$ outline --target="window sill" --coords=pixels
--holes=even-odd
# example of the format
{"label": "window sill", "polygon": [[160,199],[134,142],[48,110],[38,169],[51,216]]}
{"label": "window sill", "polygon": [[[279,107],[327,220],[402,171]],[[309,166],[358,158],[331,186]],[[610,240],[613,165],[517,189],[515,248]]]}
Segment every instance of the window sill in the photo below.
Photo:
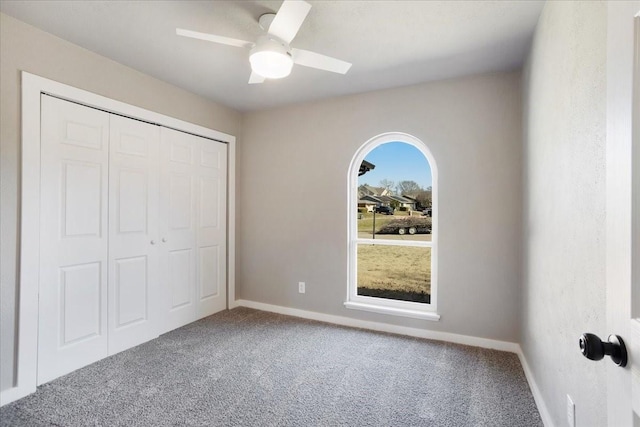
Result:
{"label": "window sill", "polygon": [[434,312],[429,312],[384,306],[372,304],[347,301],[344,304],[346,308],[391,315],[414,318],[424,320],[439,321],[440,315]]}

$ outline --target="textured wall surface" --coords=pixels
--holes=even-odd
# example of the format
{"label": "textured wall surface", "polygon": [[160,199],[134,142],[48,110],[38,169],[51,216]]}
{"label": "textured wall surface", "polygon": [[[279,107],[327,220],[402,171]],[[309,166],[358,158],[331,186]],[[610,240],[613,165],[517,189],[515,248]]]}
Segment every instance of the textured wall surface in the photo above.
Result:
{"label": "textured wall surface", "polygon": [[566,424],[566,395],[570,394],[575,402],[577,426],[606,426],[604,367],[585,359],[578,350],[578,338],[584,331],[606,336],[605,284],[605,173],[606,89],[605,69],[606,59],[606,4],[599,2],[548,2],[541,16],[523,77],[524,97],[524,234],[522,347],[553,421],[558,426]]}
{"label": "textured wall surface", "polygon": [[[521,89],[519,72],[490,74],[369,93],[243,115],[243,141],[239,147],[238,242],[237,294],[238,298],[334,315],[514,342],[519,342],[521,206]],[[345,309],[343,305],[347,292],[347,178],[349,165],[357,149],[373,136],[392,131],[408,133],[422,140],[431,150],[436,160],[439,176],[439,259],[438,310],[442,317],[438,323]],[[306,294],[298,294],[297,281],[306,281]]]}
{"label": "textured wall surface", "polygon": [[0,299],[1,308],[0,339],[0,390],[10,389],[14,380],[14,361],[19,257],[20,152],[20,71],[22,70],[140,107],[237,136],[241,120],[240,113],[150,77],[41,31],[6,15],[0,13],[0,87],[1,91],[0,118]]}

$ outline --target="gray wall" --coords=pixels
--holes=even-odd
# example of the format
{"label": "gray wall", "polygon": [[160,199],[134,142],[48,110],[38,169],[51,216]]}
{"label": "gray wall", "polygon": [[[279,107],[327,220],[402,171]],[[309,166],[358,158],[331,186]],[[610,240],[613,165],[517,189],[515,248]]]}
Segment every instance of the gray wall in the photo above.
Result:
{"label": "gray wall", "polygon": [[523,77],[524,99],[524,234],[522,348],[554,422],[558,426],[566,424],[566,394],[570,394],[576,404],[577,426],[606,426],[605,368],[580,356],[578,349],[578,336],[587,331],[606,336],[605,265],[605,148],[606,114],[606,4],[599,2],[548,2],[541,16]]}
{"label": "gray wall", "polygon": [[239,135],[241,118],[238,112],[150,77],[48,34],[0,13],[0,89],[2,94],[0,108],[0,288],[1,317],[0,322],[0,389],[5,390],[12,386],[14,379],[14,364],[19,240],[20,144],[20,70],[22,70],[144,108],[234,135]]}
{"label": "gray wall", "polygon": [[[519,72],[491,74],[374,92],[246,114],[242,123],[243,140],[239,147],[238,238],[237,298],[335,315],[519,343],[521,210],[521,89]],[[440,322],[423,321],[345,309],[343,305],[347,291],[347,177],[349,165],[357,149],[373,136],[390,131],[407,132],[427,143],[435,157],[439,173],[439,312],[442,316]],[[298,294],[297,281],[307,282],[306,294]]]}

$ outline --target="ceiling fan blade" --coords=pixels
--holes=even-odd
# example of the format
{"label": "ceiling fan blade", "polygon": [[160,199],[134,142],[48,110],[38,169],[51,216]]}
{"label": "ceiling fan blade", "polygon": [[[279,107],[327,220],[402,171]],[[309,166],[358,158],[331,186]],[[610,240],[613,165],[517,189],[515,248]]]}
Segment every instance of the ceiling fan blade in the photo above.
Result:
{"label": "ceiling fan blade", "polygon": [[311,8],[310,4],[302,0],[285,0],[278,11],[269,28],[268,33],[289,44],[294,39]]}
{"label": "ceiling fan blade", "polygon": [[255,44],[250,42],[211,34],[198,32],[177,28],[176,30],[176,34],[181,36],[193,38],[227,45],[239,47],[251,48]]}
{"label": "ceiling fan blade", "polygon": [[342,74],[346,74],[352,65],[352,64],[341,60],[306,50],[293,48],[291,51],[294,63],[304,66]]}
{"label": "ceiling fan blade", "polygon": [[254,72],[252,72],[248,83],[251,84],[256,84],[263,83],[265,80],[265,78]]}

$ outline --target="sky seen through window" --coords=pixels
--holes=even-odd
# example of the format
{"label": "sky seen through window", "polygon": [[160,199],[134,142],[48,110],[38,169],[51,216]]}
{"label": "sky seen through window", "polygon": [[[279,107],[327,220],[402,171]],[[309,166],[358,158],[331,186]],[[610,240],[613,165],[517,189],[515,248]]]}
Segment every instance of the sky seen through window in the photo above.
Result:
{"label": "sky seen through window", "polygon": [[368,184],[372,186],[379,186],[381,180],[385,179],[390,180],[397,184],[401,181],[416,181],[424,190],[432,185],[432,176],[430,166],[424,155],[415,146],[402,142],[389,142],[381,145],[372,150],[365,158],[365,160],[375,165],[375,169],[368,172],[358,178],[358,185]]}

